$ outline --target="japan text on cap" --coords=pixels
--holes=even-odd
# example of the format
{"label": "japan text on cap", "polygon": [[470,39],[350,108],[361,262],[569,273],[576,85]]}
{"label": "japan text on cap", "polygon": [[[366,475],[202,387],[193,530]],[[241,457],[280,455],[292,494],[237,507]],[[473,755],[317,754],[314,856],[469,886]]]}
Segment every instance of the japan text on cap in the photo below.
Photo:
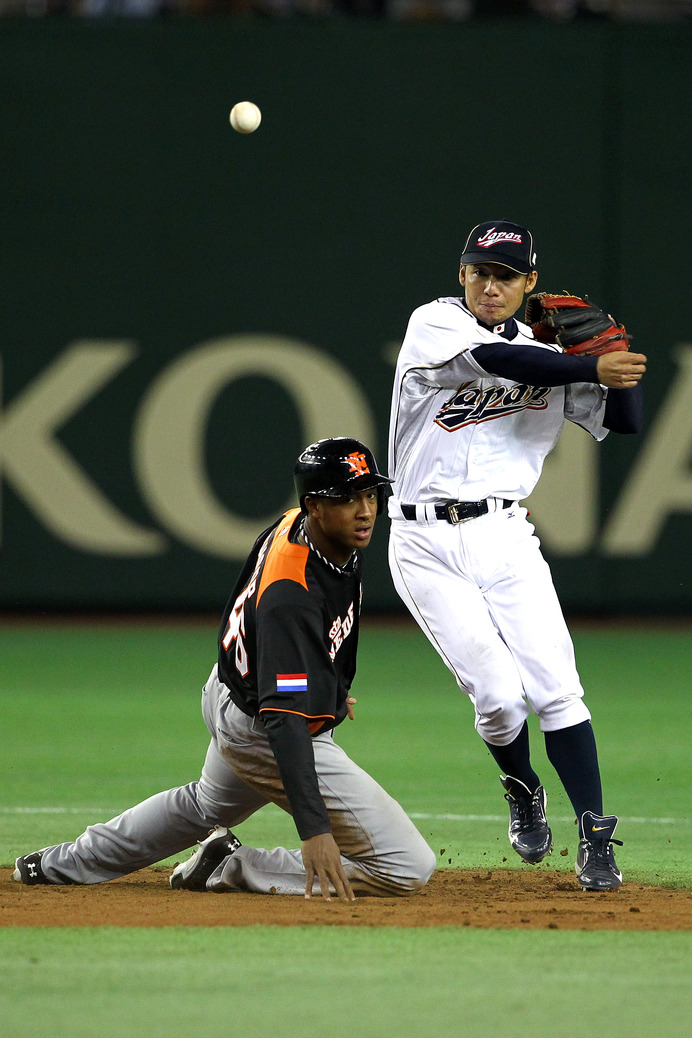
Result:
{"label": "japan text on cap", "polygon": [[526,276],[537,266],[532,234],[526,228],[508,221],[491,221],[477,225],[470,233],[460,260],[461,264],[482,262],[501,264]]}

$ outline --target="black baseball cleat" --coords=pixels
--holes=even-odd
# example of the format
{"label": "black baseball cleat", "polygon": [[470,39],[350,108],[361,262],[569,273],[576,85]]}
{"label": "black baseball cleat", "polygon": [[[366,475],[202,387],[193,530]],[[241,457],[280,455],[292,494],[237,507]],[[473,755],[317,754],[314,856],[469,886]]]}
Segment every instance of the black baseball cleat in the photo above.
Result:
{"label": "black baseball cleat", "polygon": [[605,891],[619,888],[622,883],[622,874],[616,865],[612,844],[622,845],[622,841],[613,839],[613,835],[618,822],[617,816],[599,816],[587,811],[583,814],[581,824],[583,834],[579,843],[575,868],[578,880],[582,889],[590,891]]}
{"label": "black baseball cleat", "polygon": [[533,794],[524,783],[509,776],[500,776],[500,780],[505,790],[505,799],[509,802],[510,816],[508,833],[510,842],[513,848],[527,863],[534,864],[539,862],[552,851],[552,833],[547,823],[545,811],[547,800],[544,788],[540,785]]}
{"label": "black baseball cleat", "polygon": [[236,851],[241,846],[241,842],[237,839],[231,831],[224,827],[217,826],[208,837],[199,843],[198,849],[188,861],[178,864],[169,878],[170,888],[202,891],[206,889],[206,882],[221,862]]}
{"label": "black baseball cleat", "polygon": [[13,879],[17,882],[27,885],[47,884],[51,884],[50,880],[46,878],[41,865],[41,860],[44,850],[40,850],[27,855],[18,857],[15,862],[15,869],[13,873]]}

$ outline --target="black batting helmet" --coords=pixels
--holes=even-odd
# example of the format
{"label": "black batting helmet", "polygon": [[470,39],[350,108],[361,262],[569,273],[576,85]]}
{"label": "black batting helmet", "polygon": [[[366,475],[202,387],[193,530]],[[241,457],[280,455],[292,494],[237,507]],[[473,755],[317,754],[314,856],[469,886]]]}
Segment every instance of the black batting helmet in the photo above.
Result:
{"label": "black batting helmet", "polygon": [[383,511],[385,500],[385,486],[393,482],[378,471],[376,461],[370,449],[357,439],[346,437],[337,437],[319,440],[304,449],[297,460],[294,471],[294,481],[301,508],[305,511],[305,496],[318,496],[338,498],[372,488],[378,488],[378,515]]}

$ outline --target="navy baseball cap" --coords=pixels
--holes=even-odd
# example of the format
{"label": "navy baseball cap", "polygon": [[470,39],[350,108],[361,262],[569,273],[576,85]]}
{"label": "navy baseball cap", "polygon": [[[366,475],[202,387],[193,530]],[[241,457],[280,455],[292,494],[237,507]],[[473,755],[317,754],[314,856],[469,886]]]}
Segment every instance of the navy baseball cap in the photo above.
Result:
{"label": "navy baseball cap", "polygon": [[482,223],[473,228],[467,239],[460,261],[461,264],[482,262],[500,264],[527,276],[536,267],[536,257],[532,235],[529,230],[517,224],[503,220]]}

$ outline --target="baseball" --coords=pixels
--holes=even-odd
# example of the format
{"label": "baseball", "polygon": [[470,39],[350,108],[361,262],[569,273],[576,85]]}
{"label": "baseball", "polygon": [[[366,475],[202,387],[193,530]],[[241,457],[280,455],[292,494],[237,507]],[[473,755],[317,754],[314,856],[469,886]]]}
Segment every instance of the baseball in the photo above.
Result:
{"label": "baseball", "polygon": [[234,105],[230,113],[230,122],[233,129],[240,133],[247,134],[254,132],[260,124],[262,116],[259,107],[251,101],[242,101]]}

